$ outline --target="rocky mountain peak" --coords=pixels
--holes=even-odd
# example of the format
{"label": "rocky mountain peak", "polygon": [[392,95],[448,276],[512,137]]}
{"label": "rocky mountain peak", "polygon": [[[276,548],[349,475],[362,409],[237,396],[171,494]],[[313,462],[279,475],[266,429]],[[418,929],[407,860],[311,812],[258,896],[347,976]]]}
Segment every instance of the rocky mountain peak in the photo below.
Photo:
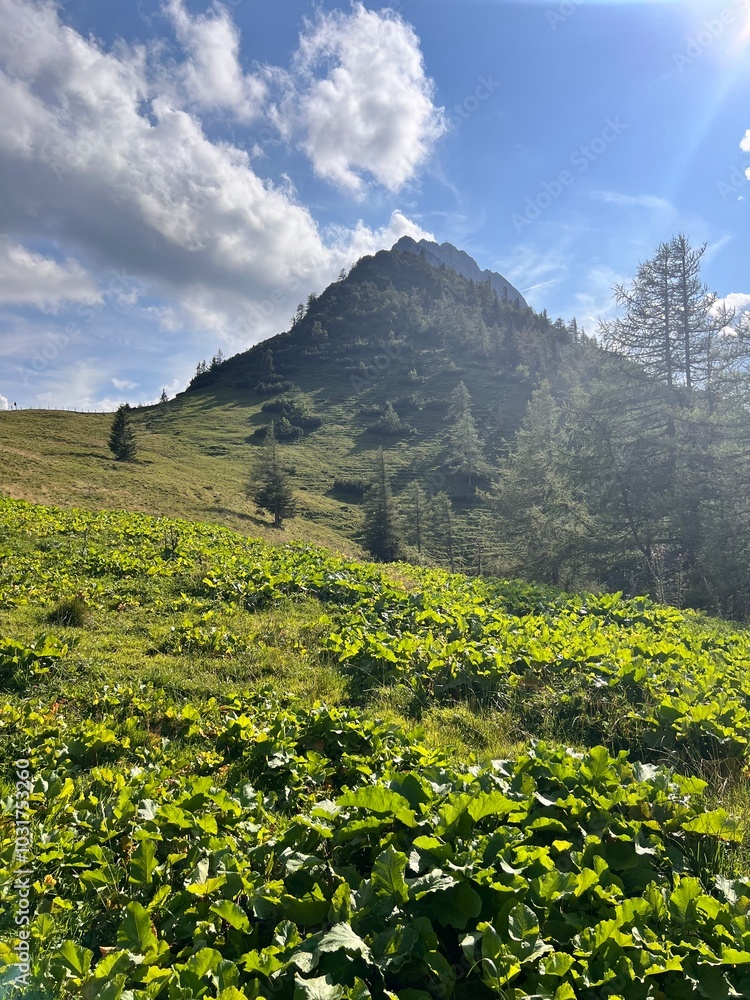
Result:
{"label": "rocky mountain peak", "polygon": [[445,265],[464,277],[475,282],[489,281],[501,300],[516,301],[523,306],[527,306],[525,299],[517,289],[502,275],[488,269],[482,270],[474,259],[467,253],[446,242],[441,244],[423,239],[418,242],[408,236],[403,236],[391,249],[396,252],[423,255],[427,262],[435,267]]}

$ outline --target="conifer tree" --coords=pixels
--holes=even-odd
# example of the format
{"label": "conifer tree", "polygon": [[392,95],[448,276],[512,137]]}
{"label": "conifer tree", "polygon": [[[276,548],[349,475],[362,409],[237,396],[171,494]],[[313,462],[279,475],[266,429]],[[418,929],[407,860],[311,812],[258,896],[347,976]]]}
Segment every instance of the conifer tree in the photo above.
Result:
{"label": "conifer tree", "polygon": [[715,306],[718,298],[701,281],[701,262],[706,250],[706,245],[694,249],[683,233],[660,245],[652,258],[639,265],[635,279],[629,287],[616,286],[615,297],[625,313],[615,320],[599,324],[607,347],[631,357],[649,377],[668,386],[685,386],[689,400],[691,390],[705,381],[706,367],[711,365],[707,355],[713,346],[712,337],[716,323]]}
{"label": "conifer tree", "polygon": [[427,525],[428,509],[428,498],[419,483],[413,483],[408,496],[408,524],[410,529],[410,543],[416,546],[418,553],[422,553],[425,540],[425,533]]}
{"label": "conifer tree", "polygon": [[448,418],[454,421],[450,434],[450,454],[449,459],[451,467],[462,475],[467,476],[469,486],[471,486],[473,477],[482,472],[484,466],[483,453],[483,443],[471,413],[471,396],[462,380],[451,396],[451,405],[448,411]]}
{"label": "conifer tree", "polygon": [[374,482],[365,499],[365,512],[364,541],[369,552],[378,559],[388,562],[396,561],[402,556],[403,544],[398,525],[396,510],[385,462],[384,451],[380,447],[376,463]]}
{"label": "conifer tree", "polygon": [[574,484],[569,450],[561,427],[562,415],[546,381],[533,393],[510,454],[488,497],[496,515],[499,535],[506,562],[505,571],[515,572],[540,582],[566,586],[576,583],[576,573],[591,530],[591,520],[584,500]]}
{"label": "conifer tree", "polygon": [[615,287],[616,302],[623,310],[622,316],[599,325],[606,346],[615,351],[633,357],[647,377],[662,382],[671,388],[674,383],[679,350],[677,325],[673,310],[674,300],[672,285],[672,262],[669,245],[662,242],[652,258],[639,264],[634,280],[629,287],[619,285]]}
{"label": "conifer tree", "polygon": [[131,462],[135,460],[138,448],[135,433],[130,420],[130,406],[126,402],[118,408],[114,417],[109,438],[109,447],[117,461]]}
{"label": "conifer tree", "polygon": [[436,538],[442,546],[451,572],[455,571],[456,537],[453,508],[450,498],[446,492],[438,492],[432,500],[432,514],[433,530]]}
{"label": "conifer tree", "polygon": [[274,527],[281,529],[285,519],[292,517],[296,513],[297,505],[289,474],[283,465],[272,422],[264,444],[248,484],[247,495],[259,508],[272,514],[274,518]]}
{"label": "conifer tree", "polygon": [[376,423],[375,429],[384,434],[393,435],[401,433],[404,429],[404,426],[393,406],[390,400],[386,401],[383,414]]}

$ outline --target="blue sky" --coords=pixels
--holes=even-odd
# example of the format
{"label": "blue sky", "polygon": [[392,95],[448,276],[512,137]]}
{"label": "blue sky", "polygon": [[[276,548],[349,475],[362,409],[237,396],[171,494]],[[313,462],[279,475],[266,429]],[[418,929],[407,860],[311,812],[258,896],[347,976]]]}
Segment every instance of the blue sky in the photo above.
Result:
{"label": "blue sky", "polygon": [[0,0],[0,405],[112,408],[120,401],[143,402],[183,388],[200,358],[233,353],[287,327],[295,306],[362,255],[393,244],[404,233],[452,242],[513,281],[533,306],[596,330],[597,319],[612,314],[612,284],[627,280],[663,239],[684,230],[695,244],[708,243],[703,279],[736,307],[750,307],[750,180],[750,0],[614,2],[587,0],[404,0],[364,3],[165,0],[103,5],[99,0]]}

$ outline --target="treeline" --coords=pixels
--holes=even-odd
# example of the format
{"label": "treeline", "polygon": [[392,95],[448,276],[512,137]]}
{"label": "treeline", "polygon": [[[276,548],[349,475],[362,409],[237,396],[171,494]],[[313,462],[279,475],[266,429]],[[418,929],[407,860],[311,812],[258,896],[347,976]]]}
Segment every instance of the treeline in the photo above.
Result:
{"label": "treeline", "polygon": [[[569,589],[594,588],[651,594],[657,599],[739,619],[750,617],[750,326],[746,317],[734,315],[701,281],[704,250],[678,234],[639,267],[631,284],[616,288],[619,318],[601,325],[596,338],[587,337],[577,326],[499,300],[489,285],[471,283],[447,269],[434,269],[415,256],[387,253],[364,259],[349,273],[297,311],[290,331],[199,376],[200,381],[221,374],[226,383],[272,393],[285,391],[296,358],[335,362],[338,375],[367,388],[377,383],[356,353],[383,349],[385,358],[397,358],[418,407],[434,403],[420,383],[425,373],[425,349],[432,346],[466,363],[466,377],[459,370],[451,400],[441,400],[445,420],[435,433],[442,455],[438,484],[388,450],[389,441],[410,438],[409,400],[374,399],[363,416],[385,447],[361,479],[349,481],[342,470],[330,469],[342,493],[363,500],[362,540],[374,557],[436,563],[465,571],[512,575]],[[473,400],[464,381],[480,365],[513,376],[529,405],[499,425],[487,424],[488,398]],[[284,401],[276,419],[272,481],[279,473],[276,439],[284,439],[297,414]]]}
{"label": "treeline", "polygon": [[[699,608],[740,620],[750,617],[750,324],[748,315],[737,316],[702,284],[700,270],[705,247],[693,248],[683,234],[659,246],[654,256],[640,266],[631,285],[614,289],[621,309],[618,319],[600,325],[601,350],[566,351],[533,391],[524,418],[486,489],[479,488],[480,513],[457,518],[445,493],[423,504],[415,486],[401,495],[403,539],[412,544],[423,506],[433,559],[533,580],[566,588],[593,587],[651,594],[660,601]],[[462,385],[453,398],[451,442],[455,467],[466,476],[487,474],[482,443],[471,418],[471,401]]]}
{"label": "treeline", "polygon": [[649,591],[660,600],[701,608],[739,619],[750,616],[750,328],[746,316],[737,317],[702,284],[699,271],[705,247],[694,249],[682,234],[659,247],[654,257],[640,266],[632,285],[615,289],[622,311],[619,319],[600,325],[603,350],[562,367],[554,381],[542,383],[532,397],[522,424],[487,500],[495,513],[506,569],[542,581],[570,587],[593,581],[613,590]]}

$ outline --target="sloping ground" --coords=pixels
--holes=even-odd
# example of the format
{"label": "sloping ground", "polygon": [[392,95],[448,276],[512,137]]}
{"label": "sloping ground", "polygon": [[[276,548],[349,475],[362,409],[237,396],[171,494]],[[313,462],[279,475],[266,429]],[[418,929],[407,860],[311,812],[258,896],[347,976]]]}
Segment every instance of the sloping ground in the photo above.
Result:
{"label": "sloping ground", "polygon": [[[0,681],[5,701],[0,713],[0,879],[7,904],[0,916],[0,991],[28,972],[29,995],[61,998],[283,997],[292,1000],[421,1000],[457,997],[639,998],[750,995],[746,830],[730,812],[747,798],[747,634],[640,600],[568,595],[507,581],[484,581],[406,567],[374,567],[303,545],[271,547],[217,527],[134,514],[67,512],[3,500],[0,512]],[[31,825],[28,851],[15,836],[19,815]],[[27,909],[17,871],[33,871]],[[544,725],[545,743],[530,739],[529,730]]]}
{"label": "sloping ground", "polygon": [[0,414],[0,491],[13,498],[94,509],[113,508],[214,522],[272,540],[307,539],[353,555],[361,551],[356,543],[335,529],[337,519],[334,504],[300,486],[300,516],[288,522],[279,533],[245,496],[256,449],[246,441],[250,432],[248,409],[230,400],[192,398],[171,403],[166,415],[156,408],[137,410],[132,414],[140,445],[136,463],[116,463],[107,446],[112,415],[29,410]]}
{"label": "sloping ground", "polygon": [[[566,350],[582,353],[590,348],[573,341],[571,332],[526,308],[500,302],[487,283],[474,283],[447,269],[436,269],[414,255],[385,252],[361,260],[351,273],[314,299],[291,329],[198,375],[190,389],[165,406],[144,407],[133,412],[140,448],[136,463],[116,464],[106,447],[111,415],[37,411],[0,413],[0,491],[14,497],[98,509],[112,507],[211,521],[271,538],[304,539],[356,553],[362,525],[361,493],[345,487],[371,480],[379,447],[383,447],[395,494],[404,505],[414,483],[430,495],[447,490],[458,514],[456,549],[474,549],[469,537],[470,522],[478,518],[477,476],[470,481],[450,467],[451,394],[463,380],[473,399],[471,411],[483,438],[487,469],[496,466],[520,421],[535,380],[554,368]],[[273,420],[280,432],[286,406],[300,413],[281,442],[300,502],[299,514],[279,537],[246,500],[246,485],[267,427]],[[389,402],[403,422],[397,433],[383,433],[375,427]]]}

